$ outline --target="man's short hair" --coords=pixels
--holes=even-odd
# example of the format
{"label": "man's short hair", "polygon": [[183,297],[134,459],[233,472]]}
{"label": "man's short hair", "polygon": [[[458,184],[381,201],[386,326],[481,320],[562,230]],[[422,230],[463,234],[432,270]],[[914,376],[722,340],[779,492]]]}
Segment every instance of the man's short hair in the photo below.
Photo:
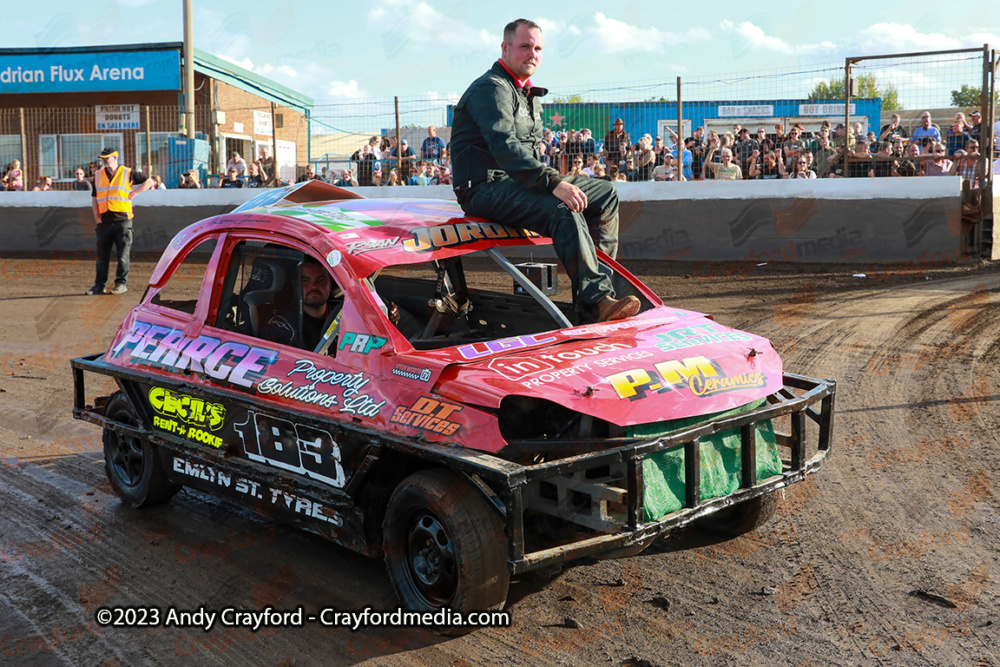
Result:
{"label": "man's short hair", "polygon": [[513,36],[519,27],[523,25],[530,29],[536,29],[541,31],[541,27],[536,23],[530,20],[522,18],[519,18],[507,24],[504,29],[504,41],[508,43],[512,43]]}

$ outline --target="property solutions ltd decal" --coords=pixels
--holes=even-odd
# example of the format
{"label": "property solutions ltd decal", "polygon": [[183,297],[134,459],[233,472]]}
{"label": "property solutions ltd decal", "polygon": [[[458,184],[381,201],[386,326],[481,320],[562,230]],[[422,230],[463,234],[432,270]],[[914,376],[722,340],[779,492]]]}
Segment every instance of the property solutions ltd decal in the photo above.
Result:
{"label": "property solutions ltd decal", "polygon": [[155,51],[104,51],[84,52],[0,54],[0,94],[27,93],[55,93],[109,91],[174,90],[180,89],[180,55],[178,50],[159,50]]}

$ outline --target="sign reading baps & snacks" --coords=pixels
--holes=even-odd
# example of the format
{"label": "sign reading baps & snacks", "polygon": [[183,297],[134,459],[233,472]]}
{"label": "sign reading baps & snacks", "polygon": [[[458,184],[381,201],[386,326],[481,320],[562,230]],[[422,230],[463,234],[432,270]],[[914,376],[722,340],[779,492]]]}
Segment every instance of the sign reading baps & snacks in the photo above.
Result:
{"label": "sign reading baps & snacks", "polygon": [[0,94],[162,90],[180,90],[180,54],[178,50],[158,50],[154,51],[109,51],[32,54],[0,54]]}

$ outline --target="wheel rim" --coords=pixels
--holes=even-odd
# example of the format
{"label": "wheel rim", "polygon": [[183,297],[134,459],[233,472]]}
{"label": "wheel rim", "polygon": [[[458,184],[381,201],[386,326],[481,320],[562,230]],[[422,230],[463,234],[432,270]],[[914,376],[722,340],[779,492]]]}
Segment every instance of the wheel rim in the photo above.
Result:
{"label": "wheel rim", "polygon": [[[117,477],[123,485],[131,487],[138,485],[142,477],[144,462],[143,444],[140,438],[117,432],[113,434],[115,439],[111,461],[112,467]],[[116,420],[131,426],[135,426],[135,421],[130,415],[123,413],[116,416]]]}
{"label": "wheel rim", "polygon": [[425,511],[416,515],[410,526],[407,537],[407,566],[409,577],[416,588],[431,605],[437,607],[444,606],[451,601],[457,586],[457,561],[452,541],[443,523],[434,515]]}

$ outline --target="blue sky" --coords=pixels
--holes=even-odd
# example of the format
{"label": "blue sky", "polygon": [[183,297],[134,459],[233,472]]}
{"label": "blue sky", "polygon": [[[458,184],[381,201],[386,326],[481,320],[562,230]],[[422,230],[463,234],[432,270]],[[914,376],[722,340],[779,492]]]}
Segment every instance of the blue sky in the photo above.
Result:
{"label": "blue sky", "polygon": [[[607,88],[617,82],[710,78],[730,73],[780,69],[805,72],[802,86],[811,83],[809,71],[819,64],[842,64],[845,56],[1000,45],[1000,3],[832,2],[828,3],[722,2],[589,2],[482,3],[465,0],[383,0],[377,3],[309,2],[243,0],[231,3],[195,1],[195,45],[315,98],[318,103],[387,96],[455,99],[499,54],[502,26],[520,15],[537,20],[545,30],[545,54],[535,82],[557,90],[582,89],[594,83]],[[79,46],[182,40],[181,0],[118,0],[110,3],[51,0],[38,10],[19,5],[0,26],[0,43],[5,47]],[[935,83],[932,67],[886,63],[884,70],[910,98],[910,107],[927,106],[957,77]],[[724,81],[705,95],[719,97],[727,92]],[[826,71],[819,67],[813,79],[825,78]]]}

